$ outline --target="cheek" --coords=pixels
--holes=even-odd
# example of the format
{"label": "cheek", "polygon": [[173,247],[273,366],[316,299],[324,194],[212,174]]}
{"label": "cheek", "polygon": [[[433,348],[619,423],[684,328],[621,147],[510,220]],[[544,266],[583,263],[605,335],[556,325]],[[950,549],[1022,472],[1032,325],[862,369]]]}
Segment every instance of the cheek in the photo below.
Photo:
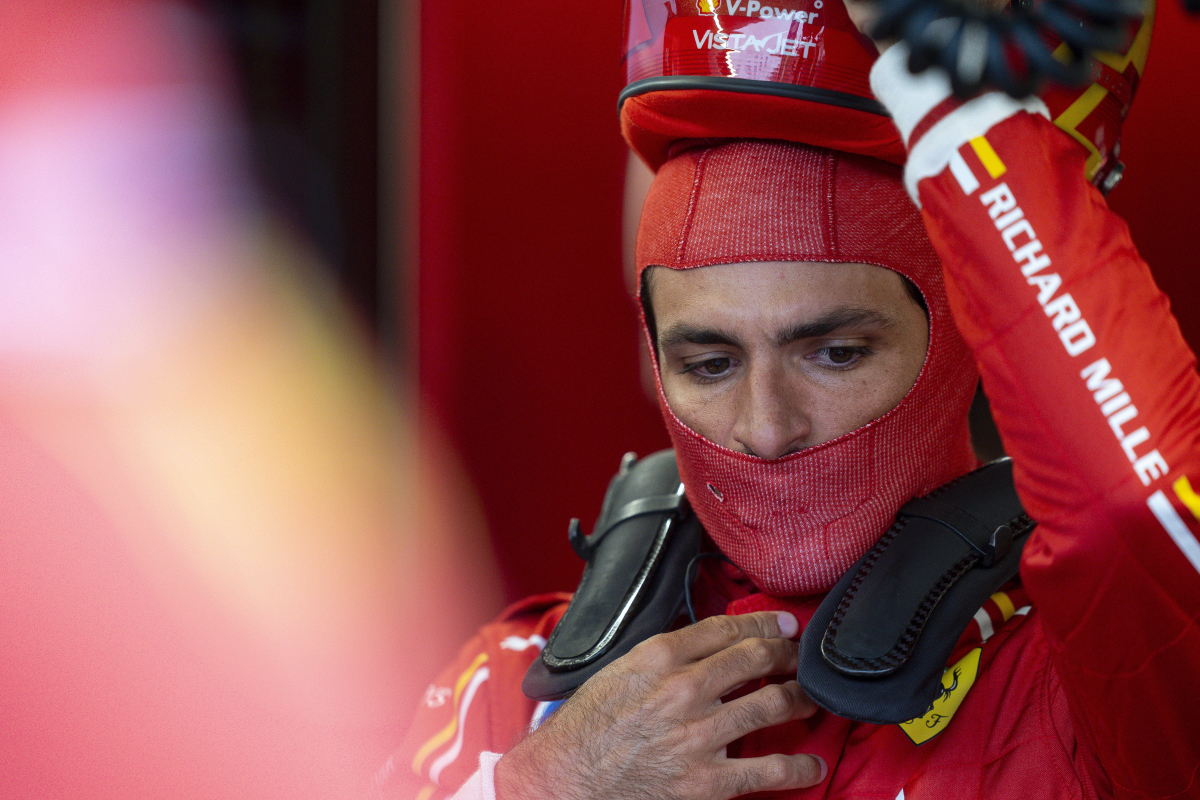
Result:
{"label": "cheek", "polygon": [[914,330],[908,341],[908,345],[902,350],[895,369],[895,376],[892,381],[893,406],[899,403],[911,389],[920,375],[928,356],[929,334],[927,322],[923,316],[920,320],[914,323]]}
{"label": "cheek", "polygon": [[846,381],[837,386],[825,388],[812,394],[812,418],[813,436],[810,444],[820,444],[855,430],[887,413],[899,400],[877,381],[864,378]]}
{"label": "cheek", "polygon": [[724,400],[698,391],[678,376],[662,376],[663,394],[672,413],[685,425],[698,434],[715,442],[722,442],[721,425],[725,415],[724,408]]}
{"label": "cheek", "polygon": [[855,430],[883,416],[897,406],[908,393],[919,374],[924,361],[924,351],[915,361],[910,357],[896,358],[876,369],[854,374],[843,380],[823,385],[813,393],[813,416],[814,436],[812,444],[819,444]]}
{"label": "cheek", "polygon": [[911,345],[898,352],[871,384],[862,388],[862,405],[861,414],[864,418],[860,424],[864,424],[885,414],[899,404],[909,392],[919,376],[925,361],[927,339],[927,335],[914,338]]}

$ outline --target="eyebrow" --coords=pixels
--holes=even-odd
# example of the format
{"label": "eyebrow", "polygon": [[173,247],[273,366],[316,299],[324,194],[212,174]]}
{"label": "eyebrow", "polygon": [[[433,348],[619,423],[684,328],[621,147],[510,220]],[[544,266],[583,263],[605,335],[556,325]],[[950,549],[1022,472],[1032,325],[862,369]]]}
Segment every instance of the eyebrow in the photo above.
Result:
{"label": "eyebrow", "polygon": [[780,346],[804,339],[816,338],[829,335],[845,328],[871,328],[880,329],[891,327],[895,322],[893,318],[876,310],[853,307],[839,307],[814,320],[796,324],[777,335],[775,341]]}
{"label": "eyebrow", "polygon": [[741,343],[735,336],[713,328],[703,328],[690,325],[686,323],[676,323],[661,333],[658,340],[658,347],[663,348],[685,344],[714,345],[726,345],[736,347],[741,347]]}
{"label": "eyebrow", "polygon": [[[838,307],[813,320],[797,323],[777,334],[775,338],[776,345],[783,346],[797,341],[825,336],[846,328],[868,327],[881,329],[894,325],[894,319],[876,310],[853,307]],[[716,328],[694,326],[686,323],[677,323],[662,331],[658,339],[658,347],[665,348],[686,344],[743,346],[737,337]]]}

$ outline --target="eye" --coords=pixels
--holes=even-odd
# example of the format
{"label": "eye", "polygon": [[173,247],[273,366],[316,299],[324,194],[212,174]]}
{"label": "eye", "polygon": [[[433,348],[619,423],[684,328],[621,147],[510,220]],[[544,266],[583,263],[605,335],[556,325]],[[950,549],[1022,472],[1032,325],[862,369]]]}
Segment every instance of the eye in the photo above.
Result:
{"label": "eye", "polygon": [[815,360],[823,366],[833,369],[847,369],[852,367],[865,357],[874,354],[872,350],[865,346],[829,346],[818,349],[806,357]]}
{"label": "eye", "polygon": [[858,354],[850,348],[844,347],[832,347],[827,349],[827,354],[830,361],[839,365],[848,363],[854,359]]}
{"label": "eye", "polygon": [[696,362],[685,364],[683,372],[692,376],[701,381],[709,381],[718,380],[727,376],[737,363],[735,359],[725,356],[717,356],[704,359]]}

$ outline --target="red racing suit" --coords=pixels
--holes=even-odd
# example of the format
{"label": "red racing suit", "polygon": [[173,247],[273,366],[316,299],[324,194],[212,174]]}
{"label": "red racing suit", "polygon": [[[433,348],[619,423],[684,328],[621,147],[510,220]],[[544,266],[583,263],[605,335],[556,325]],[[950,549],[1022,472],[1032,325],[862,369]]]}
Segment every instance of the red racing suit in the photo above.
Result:
{"label": "red racing suit", "polygon": [[[816,753],[830,766],[827,778],[816,787],[771,796],[794,798],[1155,798],[1200,797],[1200,542],[1200,383],[1195,360],[1121,221],[1083,178],[1083,151],[1054,127],[1037,99],[1019,102],[991,93],[966,102],[953,100],[944,78],[907,75],[902,44],[883,54],[872,73],[872,88],[891,110],[910,151],[905,177],[942,261],[956,322],[976,356],[1023,503],[1039,524],[1023,552],[1021,587],[993,596],[964,635],[943,679],[944,692],[925,716],[909,723],[883,726],[852,722],[822,711],[812,718],[757,732],[731,745],[728,754]],[[538,708],[519,692],[522,675],[565,608],[564,596],[543,596],[515,605],[479,633],[427,692],[405,745],[380,776],[384,797],[447,798],[477,770],[480,751],[504,752],[525,733]],[[795,610],[803,625],[820,598],[800,604],[750,592],[727,604],[729,614],[777,607]]]}

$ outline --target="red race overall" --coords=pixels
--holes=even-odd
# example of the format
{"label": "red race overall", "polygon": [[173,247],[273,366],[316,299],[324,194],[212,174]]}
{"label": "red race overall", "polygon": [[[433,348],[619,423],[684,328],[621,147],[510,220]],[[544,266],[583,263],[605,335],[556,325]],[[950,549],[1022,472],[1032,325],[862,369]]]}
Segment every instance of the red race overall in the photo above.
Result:
{"label": "red race overall", "polygon": [[[850,722],[827,713],[755,733],[731,745],[728,754],[814,753],[826,760],[830,774],[818,786],[775,796],[802,798],[1163,798],[1200,796],[1200,715],[1194,709],[1200,665],[1200,392],[1195,360],[1125,228],[1083,176],[1083,152],[1046,118],[1041,103],[988,94],[964,103],[953,99],[943,78],[907,75],[903,45],[887,50],[871,72],[874,93],[892,110],[909,151],[905,177],[942,261],[955,320],[979,364],[1023,504],[1039,524],[1026,547],[1021,570],[1024,585],[993,596],[964,635],[943,680],[945,690],[927,715],[900,726]],[[479,770],[481,751],[504,752],[526,732],[538,705],[521,696],[519,681],[565,607],[565,596],[545,596],[516,605],[482,631],[429,688],[405,744],[379,777],[381,797],[447,798],[474,774],[467,796],[489,796],[491,756]],[[729,604],[728,613],[787,607],[804,623],[813,609],[751,592]]]}

